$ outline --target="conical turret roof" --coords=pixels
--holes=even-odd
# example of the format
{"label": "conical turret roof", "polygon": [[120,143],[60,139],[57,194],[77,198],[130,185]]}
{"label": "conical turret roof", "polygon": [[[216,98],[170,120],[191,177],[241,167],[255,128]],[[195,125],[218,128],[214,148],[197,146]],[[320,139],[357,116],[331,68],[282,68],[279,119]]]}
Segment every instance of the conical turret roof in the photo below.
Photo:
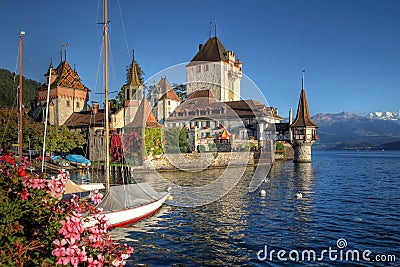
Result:
{"label": "conical turret roof", "polygon": [[308,106],[308,104],[304,87],[304,75],[302,78],[302,88],[298,105],[297,113],[296,118],[291,127],[319,127],[314,123],[312,122],[309,111]]}
{"label": "conical turret roof", "polygon": [[137,63],[134,58],[134,54],[133,53],[132,61],[131,65],[130,65],[128,81],[127,80],[127,85],[137,86],[138,87],[142,85],[143,84],[140,78],[139,69]]}

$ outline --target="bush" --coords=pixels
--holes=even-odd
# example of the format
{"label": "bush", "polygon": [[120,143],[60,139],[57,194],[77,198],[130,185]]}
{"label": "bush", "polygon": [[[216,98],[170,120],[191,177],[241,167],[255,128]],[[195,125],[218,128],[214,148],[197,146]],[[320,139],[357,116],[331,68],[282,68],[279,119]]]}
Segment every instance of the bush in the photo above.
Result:
{"label": "bush", "polygon": [[217,147],[215,143],[213,142],[209,142],[208,145],[209,151],[213,152],[217,151]]}
{"label": "bush", "polygon": [[202,144],[198,145],[198,152],[202,153],[207,152],[206,147],[205,145],[200,145]]}
{"label": "bush", "polygon": [[276,142],[276,150],[279,151],[283,151],[284,149],[284,145],[280,142]]}
{"label": "bush", "polygon": [[[57,265],[74,266],[101,266],[105,265],[122,266],[126,258],[131,254],[133,249],[127,246],[115,243],[110,237],[107,227],[107,222],[94,205],[100,201],[101,195],[96,191],[89,202],[82,202],[74,195],[70,201],[60,201],[66,184],[69,179],[69,172],[60,172],[57,177],[53,177],[49,181],[37,174],[27,174],[25,168],[28,163],[24,161],[18,166],[13,156],[6,155],[0,158],[0,266],[53,266]],[[93,226],[88,227],[84,225],[89,221],[94,222]]]}

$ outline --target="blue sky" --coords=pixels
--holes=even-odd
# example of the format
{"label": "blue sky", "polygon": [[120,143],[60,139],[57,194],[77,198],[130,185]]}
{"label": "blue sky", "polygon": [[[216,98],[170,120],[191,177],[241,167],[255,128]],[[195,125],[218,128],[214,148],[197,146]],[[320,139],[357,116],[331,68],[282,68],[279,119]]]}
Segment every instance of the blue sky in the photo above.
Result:
{"label": "blue sky", "polygon": [[[125,67],[131,63],[130,51],[135,48],[135,57],[144,70],[146,79],[168,67],[190,61],[197,51],[199,43],[205,43],[209,36],[209,22],[216,22],[218,26],[217,35],[228,50],[233,50],[243,63],[243,71],[261,90],[270,104],[278,108],[284,117],[290,107],[296,109],[301,86],[301,70],[305,68],[305,85],[311,114],[347,111],[361,113],[376,111],[400,111],[400,0],[346,0],[214,1],[152,1],[110,0],[110,20],[111,52],[110,91],[118,91],[125,81]],[[102,29],[97,23],[102,21],[102,0],[36,1],[0,1],[0,15],[3,23],[0,47],[0,67],[14,71],[16,67],[19,32],[23,30],[27,33],[24,42],[24,76],[44,83],[44,75],[49,65],[49,58],[53,58],[54,66],[59,63],[60,44],[67,43],[67,59],[71,65],[75,64],[84,84],[94,92],[102,92],[101,70],[99,66]],[[90,94],[91,100],[99,100],[101,95]]]}

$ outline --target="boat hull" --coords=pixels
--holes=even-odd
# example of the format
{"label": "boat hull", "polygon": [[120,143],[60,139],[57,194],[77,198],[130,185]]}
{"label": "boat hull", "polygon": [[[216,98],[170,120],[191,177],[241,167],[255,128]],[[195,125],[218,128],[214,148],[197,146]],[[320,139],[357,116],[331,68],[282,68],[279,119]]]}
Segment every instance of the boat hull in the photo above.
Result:
{"label": "boat hull", "polygon": [[116,211],[105,212],[101,213],[107,218],[108,222],[108,228],[112,228],[125,226],[136,222],[140,220],[148,217],[152,215],[159,210],[170,194],[168,193],[160,198],[152,202],[143,205]]}

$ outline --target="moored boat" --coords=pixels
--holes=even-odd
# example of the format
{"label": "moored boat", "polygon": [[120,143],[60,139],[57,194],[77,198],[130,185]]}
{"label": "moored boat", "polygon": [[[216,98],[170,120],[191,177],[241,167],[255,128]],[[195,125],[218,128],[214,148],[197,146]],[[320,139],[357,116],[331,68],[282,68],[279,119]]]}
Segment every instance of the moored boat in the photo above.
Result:
{"label": "moored boat", "polygon": [[[108,75],[108,1],[104,0],[104,48],[105,86],[104,90],[105,100],[105,123],[104,127],[105,145],[105,153],[106,157],[105,162],[105,188],[107,192],[96,208],[102,209],[101,214],[107,219],[109,228],[122,226],[136,222],[153,214],[160,208],[170,195],[168,192],[157,192],[147,183],[126,184],[110,186],[110,135],[109,126]],[[89,227],[93,222],[91,220],[83,227]]]}
{"label": "moored boat", "polygon": [[108,219],[108,228],[119,227],[134,223],[142,219],[149,217],[159,210],[170,194],[167,192],[162,192],[160,193],[156,191],[147,183],[138,183],[136,184],[132,184],[113,186],[107,191],[107,193],[97,207],[103,209],[102,214]]}
{"label": "moored boat", "polygon": [[81,155],[73,154],[69,154],[64,158],[67,160],[73,165],[77,166],[79,168],[86,168],[91,166],[91,162],[90,160],[86,158]]}

